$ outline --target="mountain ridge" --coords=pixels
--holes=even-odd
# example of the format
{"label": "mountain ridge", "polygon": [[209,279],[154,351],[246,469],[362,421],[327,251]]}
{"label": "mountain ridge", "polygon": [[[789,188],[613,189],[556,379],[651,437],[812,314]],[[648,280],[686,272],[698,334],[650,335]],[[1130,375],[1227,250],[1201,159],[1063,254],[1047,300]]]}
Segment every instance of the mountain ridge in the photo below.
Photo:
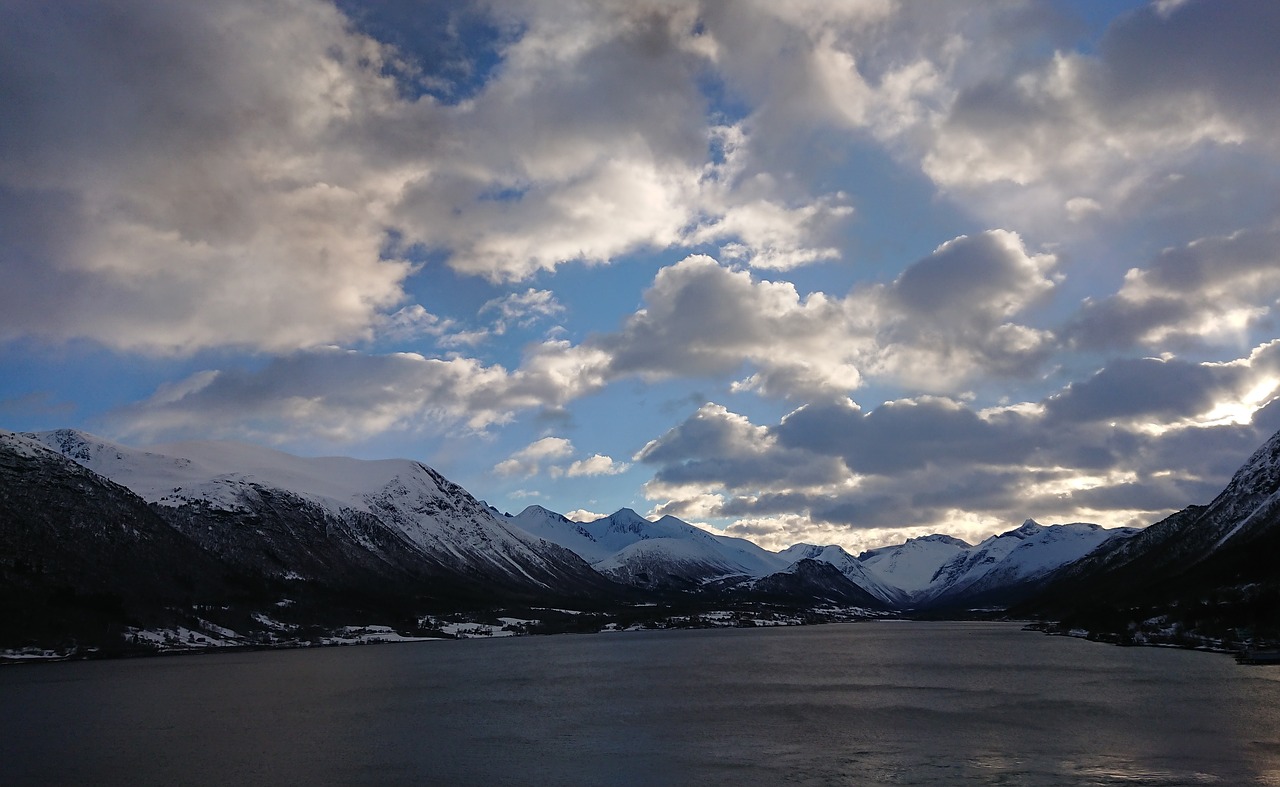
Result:
{"label": "mountain ridge", "polygon": [[[1042,525],[1033,519],[974,544],[940,533],[853,554],[836,545],[796,544],[777,552],[667,516],[651,521],[628,507],[590,522],[575,522],[540,505],[503,515],[423,463],[402,459],[305,458],[246,444],[206,441],[134,449],[75,430],[19,434],[0,430],[0,585],[8,590],[18,636],[41,630],[38,611],[120,631],[137,631],[147,620],[217,632],[238,631],[239,641],[272,644],[280,631],[370,612],[421,627],[424,613],[514,603],[622,609],[626,606],[748,604],[803,610],[847,608],[853,614],[966,614],[988,608],[1115,629],[1127,603],[1148,617],[1124,624],[1140,634],[1162,622],[1192,630],[1173,607],[1205,607],[1197,593],[1215,598],[1224,619],[1276,616],[1258,607],[1280,599],[1272,556],[1280,550],[1280,432],[1256,450],[1209,505],[1190,507],[1143,530],[1078,523]],[[92,544],[109,557],[102,564],[134,568],[94,573]]]}

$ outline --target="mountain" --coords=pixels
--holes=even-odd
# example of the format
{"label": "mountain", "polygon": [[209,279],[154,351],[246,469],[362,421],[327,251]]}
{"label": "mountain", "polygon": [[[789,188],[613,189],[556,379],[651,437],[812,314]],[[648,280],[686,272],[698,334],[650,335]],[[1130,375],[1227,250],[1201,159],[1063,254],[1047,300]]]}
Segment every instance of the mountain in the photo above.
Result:
{"label": "mountain", "polygon": [[1280,645],[1280,569],[1276,568],[1280,547],[1280,436],[1278,432],[1259,448],[1234,475],[1222,492],[1206,506],[1191,506],[1126,539],[1110,543],[1051,574],[1036,595],[1018,608],[1019,613],[1057,619],[1065,629],[1085,629],[1123,641],[1152,641],[1184,644],[1265,641]]}
{"label": "mountain", "polygon": [[530,505],[517,515],[507,515],[507,519],[526,532],[552,543],[568,548],[589,562],[601,559],[609,554],[609,550],[596,542],[595,537],[580,523],[570,520],[563,515],[538,505]]}
{"label": "mountain", "polygon": [[883,547],[862,552],[857,559],[871,574],[885,584],[898,589],[906,595],[906,601],[926,591],[940,568],[959,553],[972,548],[967,542],[950,536],[937,534],[909,539],[901,545]]}
{"label": "mountain", "polygon": [[556,595],[607,591],[610,585],[571,551],[523,532],[428,466],[408,460],[360,460],[342,457],[303,458],[256,446],[224,442],[188,442],[141,452],[72,429],[26,435],[102,476],[128,488],[152,505],[152,510],[216,558],[249,574],[383,596],[408,595],[444,602],[506,594]]}
{"label": "mountain", "polygon": [[799,544],[774,553],[749,541],[708,532],[669,515],[652,522],[629,509],[583,524],[535,505],[511,517],[492,509],[427,466],[408,460],[367,461],[341,457],[303,458],[255,446],[209,440],[137,450],[71,429],[22,435],[0,431],[0,636],[7,642],[64,638],[105,643],[157,636],[238,644],[274,644],[280,631],[328,630],[349,621],[421,630],[432,615],[506,605],[605,612],[639,620],[651,606],[694,610],[724,603],[802,609],[858,608],[941,615],[979,608],[1002,608],[1136,641],[1226,641],[1246,631],[1252,640],[1280,638],[1280,587],[1274,556],[1280,553],[1280,434],[1261,447],[1210,505],[1190,507],[1145,530],[1108,530],[1092,524],[1041,525],[1033,520],[974,545],[940,534],[851,555],[838,546]]}
{"label": "mountain", "polygon": [[652,591],[676,591],[697,594],[706,599],[746,600],[854,606],[879,610],[893,608],[904,594],[865,572],[856,559],[837,546],[796,545],[777,554],[744,539],[714,534],[667,515],[653,522],[626,508],[590,523],[577,523],[539,506],[530,506],[510,519],[532,533],[576,551],[598,571],[619,582]]}
{"label": "mountain", "polygon": [[36,642],[62,646],[77,642],[114,642],[130,626],[145,620],[168,624],[181,617],[179,610],[202,604],[216,608],[252,592],[251,584],[226,573],[225,567],[155,513],[143,500],[127,489],[104,478],[40,444],[10,432],[0,431],[0,639],[13,644]]}
{"label": "mountain", "polygon": [[1097,525],[1081,523],[1043,526],[1028,518],[1020,527],[988,538],[976,545],[945,535],[933,535],[911,539],[902,544],[865,551],[857,559],[867,577],[899,593],[893,604],[898,608],[929,610],[988,607],[1003,608],[1035,592],[1042,580],[1061,566],[1075,561],[1114,539],[1127,538],[1138,531],[1131,529],[1104,529]]}
{"label": "mountain", "polygon": [[574,551],[601,573],[625,584],[651,589],[696,589],[711,580],[733,577],[760,577],[787,567],[791,562],[744,539],[715,535],[669,515],[652,522],[627,507],[593,522],[578,524],[539,506],[531,506],[509,519],[515,524],[533,534]]}
{"label": "mountain", "polygon": [[781,550],[778,554],[789,562],[811,559],[827,563],[833,566],[848,580],[877,599],[881,604],[889,608],[901,608],[908,603],[909,593],[902,588],[891,584],[874,572],[860,560],[836,545],[821,546],[801,543]]}
{"label": "mountain", "polygon": [[1131,528],[1105,529],[1095,524],[1080,523],[1043,526],[1028,518],[1019,528],[986,539],[976,546],[959,551],[938,569],[929,586],[912,598],[918,606],[973,607],[987,605],[1005,607],[1034,591],[1039,581],[1055,570],[1079,559],[1115,539],[1123,540],[1140,531]]}
{"label": "mountain", "polygon": [[887,608],[883,601],[852,581],[835,565],[825,560],[805,557],[798,560],[781,570],[759,577],[746,579],[727,587],[726,591],[737,597],[767,601],[782,601],[802,599],[813,605],[851,606],[869,610],[882,610]]}
{"label": "mountain", "polygon": [[[886,609],[935,609],[984,606],[1003,607],[1032,593],[1040,580],[1058,567],[1082,557],[1111,539],[1133,535],[1133,529],[1107,530],[1093,524],[1041,525],[1029,519],[1017,528],[974,545],[949,536],[935,535],[912,539],[900,545],[869,550],[856,558],[837,545],[797,544],[774,554],[746,540],[715,535],[670,516],[652,522],[625,508],[606,518],[579,524],[539,506],[531,506],[509,519],[528,531],[576,552],[602,573],[621,583],[651,590],[699,591],[705,594],[753,591],[763,578],[787,571],[800,561],[811,560],[833,566],[842,579],[832,581],[831,593],[847,595],[846,581],[857,588],[858,603]],[[825,573],[809,567],[801,593],[817,599],[813,587]],[[785,575],[775,581],[794,585]]]}

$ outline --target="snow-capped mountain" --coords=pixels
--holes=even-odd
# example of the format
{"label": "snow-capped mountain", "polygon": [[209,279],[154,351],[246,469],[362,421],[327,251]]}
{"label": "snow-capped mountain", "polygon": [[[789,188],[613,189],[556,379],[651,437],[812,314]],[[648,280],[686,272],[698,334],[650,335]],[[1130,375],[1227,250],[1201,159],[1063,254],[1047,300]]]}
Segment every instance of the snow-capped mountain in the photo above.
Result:
{"label": "snow-capped mountain", "polygon": [[[1280,641],[1280,583],[1273,564],[1280,551],[1280,433],[1260,448],[1209,506],[1192,506],[1145,530],[1107,529],[1084,523],[1042,526],[1033,520],[974,545],[946,535],[932,535],[852,556],[837,546],[798,545],[773,553],[747,540],[718,535],[667,515],[653,522],[627,508],[592,522],[578,523],[538,506],[503,516],[427,466],[408,460],[367,461],[341,457],[305,458],[233,442],[189,442],[140,451],[73,430],[20,435],[0,430],[0,635],[37,636],[42,622],[65,620],[98,632],[142,618],[215,632],[238,614],[237,632],[269,644],[278,604],[296,605],[296,626],[325,625],[324,616],[338,610],[412,617],[411,611],[572,600],[577,609],[603,609],[645,599],[781,604],[809,610],[826,605],[926,612],[1006,606],[1041,593],[1018,612],[1124,624],[1133,632],[1173,619],[1229,621],[1233,629],[1273,631]],[[216,625],[199,615],[223,615]]]}
{"label": "snow-capped mountain", "polygon": [[651,521],[625,507],[611,515],[588,523],[576,523],[539,506],[530,506],[509,520],[533,534],[574,551],[601,573],[623,583],[648,588],[694,588],[714,579],[736,576],[759,577],[783,569],[793,562],[743,539],[713,534],[672,516]]}
{"label": "snow-capped mountain", "polygon": [[10,432],[0,431],[0,631],[10,642],[41,641],[58,643],[90,631],[101,631],[103,619],[157,618],[185,599],[197,598],[207,603],[222,603],[233,588],[222,566],[157,515],[136,495],[40,444]]}
{"label": "snow-capped mountain", "polygon": [[856,585],[869,593],[890,608],[904,607],[909,599],[909,593],[902,588],[888,583],[880,575],[876,574],[861,561],[837,545],[820,546],[811,544],[800,543],[782,550],[778,554],[789,562],[811,559],[831,564],[844,576]]}
{"label": "snow-capped mountain", "polygon": [[908,600],[928,589],[939,569],[958,554],[973,548],[966,541],[946,535],[935,534],[910,539],[899,545],[883,547],[862,552],[858,557],[859,562],[875,577],[888,586],[897,588],[907,594]]}
{"label": "snow-capped mountain", "polygon": [[[974,545],[943,534],[911,539],[902,544],[870,550],[856,558],[837,545],[797,544],[775,553],[742,539],[716,535],[669,516],[652,522],[625,508],[606,518],[579,524],[539,506],[530,506],[509,520],[530,532],[576,552],[602,573],[619,582],[641,588],[726,591],[735,587],[742,592],[759,584],[751,581],[789,570],[802,560],[813,560],[833,566],[843,578],[873,598],[876,605],[892,609],[920,609],[940,606],[984,603],[998,606],[1018,599],[1034,582],[1058,567],[1082,557],[1113,537],[1132,535],[1133,530],[1107,530],[1092,524],[1042,526],[1029,519],[1020,527]],[[806,588],[820,579],[812,569],[807,573]]]}
{"label": "snow-capped mountain", "polygon": [[1021,613],[1040,615],[1063,621],[1065,626],[1109,633],[1124,641],[1171,641],[1185,644],[1203,636],[1205,642],[1280,642],[1280,576],[1275,558],[1280,554],[1280,436],[1278,432],[1259,448],[1234,475],[1222,492],[1206,506],[1192,505],[1126,539],[1106,543],[1096,551],[1048,576],[1038,595],[1021,608]]}
{"label": "snow-capped mountain", "polygon": [[[714,534],[689,524],[673,516],[666,516],[651,522],[630,509],[624,508],[607,517],[585,524],[587,531],[592,534],[596,542],[611,550],[614,557],[629,547],[644,546],[656,540],[686,541],[700,545],[709,556],[714,556],[714,561],[724,566],[728,573],[740,573],[755,576],[761,576],[786,566],[787,562],[779,559],[777,555],[745,539]],[[676,550],[676,554],[692,554],[686,550]],[[645,551],[632,549],[633,555]]]}
{"label": "snow-capped mountain", "polygon": [[609,550],[596,542],[595,537],[580,523],[573,521],[562,515],[538,505],[530,505],[518,514],[505,516],[508,520],[526,532],[537,537],[572,550],[590,563],[609,555]]}
{"label": "snow-capped mountain", "polygon": [[[307,580],[330,580],[348,569],[373,576],[381,572],[394,579],[446,574],[475,582],[540,591],[562,592],[581,584],[600,586],[599,578],[576,554],[517,529],[432,469],[411,460],[360,460],[343,457],[304,458],[252,445],[224,442],[186,442],[145,451],[125,447],[78,431],[62,430],[27,435],[100,475],[133,490],[175,525],[217,555],[258,571]],[[211,517],[222,524],[210,526]]]}
{"label": "snow-capped mountain", "polygon": [[866,610],[879,610],[889,608],[884,602],[851,580],[833,564],[824,560],[811,558],[801,558],[783,569],[764,576],[743,579],[726,588],[738,596],[765,600],[808,599],[810,603],[860,607]]}
{"label": "snow-capped mountain", "polygon": [[877,609],[896,607],[905,595],[899,590],[868,574],[853,557],[838,546],[797,545],[775,554],[745,539],[714,534],[669,515],[652,522],[626,507],[609,516],[587,523],[577,523],[539,506],[531,506],[509,519],[528,531],[577,552],[603,574],[621,583],[652,590],[697,591],[709,596],[724,595],[742,598],[801,598],[816,602],[858,605]]}
{"label": "snow-capped mountain", "polygon": [[1019,528],[986,539],[976,546],[958,552],[939,568],[930,584],[911,599],[918,605],[946,603],[951,605],[989,603],[1006,606],[1032,584],[1062,566],[1080,559],[1112,539],[1124,539],[1139,531],[1131,528],[1105,529],[1096,524],[1080,523],[1043,526],[1028,518]]}
{"label": "snow-capped mountain", "polygon": [[868,576],[900,592],[895,606],[919,609],[942,606],[981,605],[1003,606],[1021,597],[1038,580],[1058,568],[1088,554],[1110,539],[1132,535],[1133,529],[1105,529],[1093,524],[1041,525],[1029,519],[1019,527],[972,545],[954,537],[938,534],[911,539],[902,544],[865,551],[857,558]]}

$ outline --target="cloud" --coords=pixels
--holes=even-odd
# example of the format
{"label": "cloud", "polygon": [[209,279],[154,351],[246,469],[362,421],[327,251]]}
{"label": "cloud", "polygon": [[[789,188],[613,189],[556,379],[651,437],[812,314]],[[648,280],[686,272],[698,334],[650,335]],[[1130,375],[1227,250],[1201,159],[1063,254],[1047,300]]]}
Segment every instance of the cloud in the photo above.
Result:
{"label": "cloud", "polygon": [[1270,315],[1280,292],[1280,233],[1273,229],[1253,229],[1222,237],[1203,238],[1181,247],[1164,250],[1145,268],[1130,268],[1118,293],[1101,299],[1086,301],[1063,334],[1083,349],[1123,348],[1138,345],[1157,347],[1239,344],[1262,319]]}
{"label": "cloud", "polygon": [[[1030,229],[1145,215],[1223,188],[1231,206],[1271,185],[1275,145],[1271,131],[1278,116],[1266,65],[1277,61],[1270,33],[1280,21],[1270,5],[1196,2],[1140,9],[1115,24],[1094,53],[1041,55],[1062,32],[1021,4],[920,9],[886,2],[840,5],[638,3],[578,6],[516,2],[468,12],[497,67],[480,69],[446,32],[429,48],[368,12],[348,17],[330,4],[293,1],[269,7],[236,0],[162,9],[137,0],[90,12],[19,3],[4,6],[1,95],[13,118],[0,132],[0,272],[11,285],[0,294],[0,337],[90,338],[119,349],[180,354],[228,345],[282,352],[369,339],[380,331],[431,327],[404,321],[405,284],[416,270],[406,257],[435,249],[457,270],[501,281],[518,281],[568,262],[604,263],[636,251],[718,244],[723,259],[777,271],[845,255],[838,228],[854,213],[854,198],[831,186],[830,172],[856,143],[872,142],[924,171],[936,185],[993,223]],[[978,349],[957,368],[991,365],[1025,373],[1043,353],[1045,334],[1011,321],[977,326]],[[806,364],[761,368],[745,385],[758,391],[782,391],[789,376],[805,391],[855,388],[864,365],[808,355]],[[1204,333],[1187,320],[1207,313],[1155,296],[1116,307],[1146,342],[1166,323]],[[883,370],[920,382],[919,368],[937,358],[938,336],[908,335]],[[1246,157],[1234,168],[1199,164],[1206,148]],[[1245,307],[1206,315],[1234,325],[1257,316]],[[447,335],[452,346],[474,344],[484,336],[474,331]],[[495,305],[500,331],[536,316],[508,317]],[[821,312],[807,299],[791,311]],[[972,236],[969,251],[996,236]]]}
{"label": "cloud", "polygon": [[540,320],[558,317],[565,313],[565,308],[555,297],[551,291],[530,288],[522,293],[514,293],[487,301],[478,309],[478,314],[496,312],[497,317],[492,331],[499,335],[504,334],[511,325],[526,329]]}
{"label": "cloud", "polygon": [[235,345],[283,351],[334,341],[367,338],[378,314],[399,304],[409,263],[382,255],[385,223],[373,206],[386,195],[375,168],[348,139],[352,119],[378,113],[395,92],[391,80],[381,74],[388,55],[375,41],[349,33],[341,15],[325,4],[294,2],[271,6],[225,3],[158,8],[154,3],[126,2],[93,9],[58,9],[35,3],[7,4],[0,14],[4,55],[0,94],[12,117],[0,132],[5,161],[0,167],[0,274],[10,283],[0,295],[0,336],[89,337],[116,348],[180,354],[208,346]]}
{"label": "cloud", "polygon": [[[1118,18],[1092,53],[1057,50],[1050,58],[994,61],[986,68],[948,69],[948,98],[910,127],[903,138],[931,179],[979,211],[1008,219],[1016,215],[1047,229],[1064,216],[1074,221],[1104,210],[1107,220],[1173,211],[1201,220],[1213,210],[1194,194],[1210,189],[1231,204],[1256,192],[1257,183],[1238,180],[1221,161],[1206,171],[1197,162],[1215,154],[1273,161],[1276,150],[1272,129],[1280,109],[1262,75],[1278,60],[1271,41],[1280,17],[1269,4],[1197,2],[1150,5]],[[1181,198],[1169,199],[1175,189]]]}
{"label": "cloud", "polygon": [[831,244],[809,245],[828,223],[850,213],[837,196],[790,188],[741,167],[744,130],[711,120],[701,85],[715,57],[710,38],[697,33],[698,8],[653,3],[565,8],[541,3],[490,7],[494,53],[502,64],[469,85],[465,99],[435,83],[444,75],[466,76],[466,63],[417,63],[413,53],[375,40],[330,4],[294,0],[268,7],[240,0],[159,9],[153,3],[134,0],[92,10],[9,3],[0,18],[5,43],[0,95],[13,117],[0,132],[5,159],[0,166],[0,272],[10,284],[0,295],[0,337],[91,338],[114,348],[153,353],[190,353],[207,347],[236,346],[279,352],[368,339],[378,330],[405,328],[402,307],[414,249],[440,250],[453,268],[499,281],[519,280],[569,261],[601,263],[633,251],[719,241],[744,258],[779,269],[836,255]]}
{"label": "cloud", "polygon": [[1114,419],[1131,420],[1139,418],[1162,421],[1208,412],[1227,387],[1227,378],[1235,376],[1233,368],[1178,361],[1146,358],[1115,360],[1086,380],[1069,384],[1064,391],[1049,398],[1046,404],[1047,415],[1054,420],[1073,423]]}
{"label": "cloud", "polygon": [[395,340],[411,339],[420,336],[441,337],[455,327],[456,322],[449,318],[443,318],[429,312],[419,304],[412,304],[382,317],[379,322],[378,335],[383,338]]}
{"label": "cloud", "polygon": [[699,485],[726,477],[765,488],[790,486],[795,484],[816,485],[835,482],[842,477],[840,466],[829,458],[788,450],[772,437],[767,429],[753,425],[745,417],[731,412],[721,405],[706,403],[679,427],[650,442],[635,455],[636,461],[659,465],[659,469],[650,483],[651,488],[676,488]]}
{"label": "cloud", "polygon": [[571,521],[582,523],[590,522],[605,518],[608,515],[593,512],[585,509],[578,509],[567,512],[564,516]]}
{"label": "cloud", "polygon": [[660,271],[644,297],[646,306],[627,320],[618,333],[595,337],[590,343],[611,355],[611,376],[635,374],[647,377],[731,375],[748,363],[751,371],[738,388],[776,396],[808,396],[847,392],[861,386],[865,376],[881,376],[928,390],[949,391],[980,373],[1018,376],[1031,373],[1053,349],[1053,334],[1012,321],[1048,296],[1056,285],[1053,254],[1029,254],[1017,233],[994,229],[978,235],[957,237],[910,266],[893,283],[858,287],[841,300],[816,291],[802,299],[792,283],[755,280],[749,273],[722,266],[707,256],[694,256]]}
{"label": "cloud", "polygon": [[572,454],[574,449],[570,441],[564,438],[554,437],[544,437],[513,453],[510,457],[494,466],[493,472],[500,476],[516,476],[529,477],[537,474],[541,471],[543,463],[566,458]]}
{"label": "cloud", "polygon": [[595,454],[585,459],[577,460],[570,464],[564,474],[568,477],[608,476],[621,474],[630,468],[630,464],[625,462],[617,462],[607,455]]}
{"label": "cloud", "polygon": [[617,475],[629,470],[630,464],[616,462],[610,457],[598,453],[584,459],[575,460],[566,467],[562,462],[575,454],[575,448],[567,438],[549,436],[540,439],[517,451],[493,467],[495,475],[506,477],[512,476],[531,477],[545,471],[553,478],[564,476],[568,478]]}
{"label": "cloud", "polygon": [[[369,355],[329,348],[279,356],[258,369],[212,370],[179,383],[181,396],[168,389],[115,415],[122,432],[147,437],[211,430],[219,434],[279,440],[298,434],[342,441],[363,439],[395,429],[487,429],[510,421],[521,410],[551,412],[624,378],[658,379],[681,376],[728,379],[745,374],[733,389],[783,397],[837,397],[861,386],[865,375],[906,382],[928,390],[952,390],[980,374],[1026,375],[1045,358],[1051,334],[1011,321],[1054,289],[1053,256],[1028,254],[1016,234],[997,230],[948,242],[888,284],[857,288],[842,300],[816,291],[802,299],[792,283],[763,281],[704,256],[693,256],[659,271],[645,297],[645,307],[629,316],[617,332],[592,335],[578,345],[555,339],[529,345],[515,370],[458,355],[440,359],[415,354]],[[446,347],[483,340],[486,335],[456,330],[456,324],[415,305],[381,321],[385,334],[428,334]],[[492,301],[485,309],[517,324],[560,313],[561,307],[549,291],[532,289]]]}
{"label": "cloud", "polygon": [[[786,189],[771,179],[754,179],[740,167],[745,131],[736,124],[714,122],[701,85],[715,58],[715,42],[699,29],[699,7],[644,2],[570,8],[545,4],[494,6],[497,23],[522,32],[501,51],[503,66],[481,91],[450,113],[449,122],[462,144],[460,159],[433,159],[431,173],[410,183],[396,212],[397,227],[425,243],[449,250],[453,267],[498,281],[519,280],[569,261],[602,263],[634,251],[722,240],[735,243],[746,258],[777,267],[832,257],[831,246],[810,248],[806,233],[849,213],[830,196]],[[763,214],[772,218],[767,227],[746,220]]]}
{"label": "cloud", "polygon": [[119,435],[148,440],[195,436],[212,436],[277,442],[312,437],[340,443],[364,439],[392,431],[481,431],[510,421],[517,411],[558,406],[601,385],[599,355],[555,341],[534,346],[526,355],[522,367],[514,371],[468,358],[432,359],[413,353],[373,355],[335,349],[321,349],[274,358],[258,369],[236,368],[203,371],[177,383],[162,386],[148,399],[113,412],[110,420]]}
{"label": "cloud", "polygon": [[655,468],[646,490],[657,511],[753,523],[779,539],[782,532],[844,534],[843,544],[864,539],[858,532],[892,533],[938,531],[985,535],[1033,516],[1044,521],[1099,521],[1104,525],[1147,524],[1190,502],[1206,502],[1280,420],[1273,412],[1280,395],[1277,342],[1260,346],[1246,357],[1223,363],[1146,360],[1113,362],[1082,383],[1073,384],[1040,401],[975,410],[956,400],[926,396],[890,402],[867,411],[848,399],[805,404],[773,425],[759,425],[712,403],[646,446],[635,458]]}

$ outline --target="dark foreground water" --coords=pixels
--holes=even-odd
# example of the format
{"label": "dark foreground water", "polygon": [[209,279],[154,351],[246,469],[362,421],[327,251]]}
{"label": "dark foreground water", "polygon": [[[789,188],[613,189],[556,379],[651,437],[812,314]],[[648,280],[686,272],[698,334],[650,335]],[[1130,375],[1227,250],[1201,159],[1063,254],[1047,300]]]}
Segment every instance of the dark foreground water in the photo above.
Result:
{"label": "dark foreground water", "polygon": [[1126,649],[1020,631],[1018,625],[971,623],[873,623],[767,630],[687,631],[447,642],[0,668],[0,783],[256,784],[740,784],[1280,785],[1280,668],[1238,666],[1226,656],[1159,649]]}

